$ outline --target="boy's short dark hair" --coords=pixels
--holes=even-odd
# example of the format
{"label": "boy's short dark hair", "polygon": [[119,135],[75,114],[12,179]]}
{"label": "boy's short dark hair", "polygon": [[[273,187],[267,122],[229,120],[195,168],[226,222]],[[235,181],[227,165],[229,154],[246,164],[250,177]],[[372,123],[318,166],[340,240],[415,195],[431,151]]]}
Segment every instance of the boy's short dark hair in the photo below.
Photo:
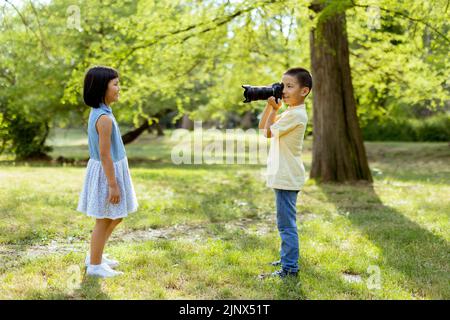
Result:
{"label": "boy's short dark hair", "polygon": [[99,66],[95,66],[88,70],[85,76],[84,83],[83,98],[85,103],[89,106],[94,108],[98,108],[103,101],[104,104],[104,99],[108,85],[109,81],[119,77],[118,72],[114,69],[109,67]]}
{"label": "boy's short dark hair", "polygon": [[301,87],[307,87],[311,92],[313,83],[312,81],[312,77],[309,71],[303,68],[291,68],[284,73],[285,75],[289,75],[295,77],[299,83]]}

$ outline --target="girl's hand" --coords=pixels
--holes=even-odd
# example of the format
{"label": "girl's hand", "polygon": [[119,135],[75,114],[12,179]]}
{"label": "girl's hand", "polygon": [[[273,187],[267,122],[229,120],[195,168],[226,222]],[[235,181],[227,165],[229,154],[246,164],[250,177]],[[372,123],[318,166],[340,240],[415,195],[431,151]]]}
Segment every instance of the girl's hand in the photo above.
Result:
{"label": "girl's hand", "polygon": [[120,190],[117,184],[110,186],[109,187],[108,201],[113,204],[118,204],[120,201]]}
{"label": "girl's hand", "polygon": [[268,100],[268,104],[272,107],[274,111],[278,111],[282,105],[282,103],[281,98],[278,103],[277,105],[275,97],[271,96]]}

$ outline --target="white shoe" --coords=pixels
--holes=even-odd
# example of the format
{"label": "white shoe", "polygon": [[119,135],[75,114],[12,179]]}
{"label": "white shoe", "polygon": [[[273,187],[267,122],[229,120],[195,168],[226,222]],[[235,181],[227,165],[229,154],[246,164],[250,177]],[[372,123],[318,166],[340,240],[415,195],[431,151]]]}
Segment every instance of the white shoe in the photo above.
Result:
{"label": "white shoe", "polygon": [[[102,259],[101,263],[104,263],[108,265],[109,267],[114,268],[118,266],[119,266],[119,262],[116,260],[108,258],[107,257],[106,255],[102,255]],[[85,259],[85,265],[87,268],[90,264],[90,254],[88,253]]]}
{"label": "white shoe", "polygon": [[124,273],[122,272],[116,271],[110,268],[107,264],[103,263],[99,265],[89,265],[87,268],[87,275],[90,276],[98,277],[103,278],[109,278],[121,275]]}

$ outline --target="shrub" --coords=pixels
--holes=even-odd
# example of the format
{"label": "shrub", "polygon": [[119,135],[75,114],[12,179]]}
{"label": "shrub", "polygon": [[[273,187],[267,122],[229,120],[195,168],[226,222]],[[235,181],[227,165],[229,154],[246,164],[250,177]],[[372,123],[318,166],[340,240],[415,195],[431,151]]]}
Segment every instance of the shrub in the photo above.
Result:
{"label": "shrub", "polygon": [[399,119],[394,119],[382,122],[380,121],[372,120],[362,127],[364,140],[369,141],[450,141],[450,116],[447,112],[442,114],[436,115],[423,119],[409,119],[405,118]]}

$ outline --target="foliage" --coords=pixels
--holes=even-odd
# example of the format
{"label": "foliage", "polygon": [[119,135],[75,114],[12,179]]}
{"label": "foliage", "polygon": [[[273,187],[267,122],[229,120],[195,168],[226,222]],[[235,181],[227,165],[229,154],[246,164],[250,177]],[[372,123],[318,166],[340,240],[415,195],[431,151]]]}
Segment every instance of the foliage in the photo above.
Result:
{"label": "foliage", "polygon": [[[37,123],[38,136],[45,136],[45,127],[76,125],[85,122],[90,109],[83,105],[81,93],[82,80],[87,69],[94,65],[109,65],[117,68],[121,76],[122,96],[115,112],[121,122],[138,126],[144,121],[153,121],[169,113],[176,114],[174,121],[186,113],[191,114],[191,118],[224,122],[232,115],[238,118],[248,111],[260,112],[264,106],[263,102],[248,104],[242,103],[242,84],[267,85],[280,80],[283,71],[292,66],[309,67],[309,33],[318,21],[336,12],[345,12],[350,46],[352,74],[359,115],[363,124],[384,117],[400,117],[427,110],[446,110],[449,99],[448,71],[449,67],[448,46],[449,33],[447,3],[443,0],[435,1],[433,5],[426,1],[397,1],[339,0],[313,1],[328,4],[320,15],[309,9],[310,1],[279,0],[237,1],[214,0],[204,1],[160,0],[88,1],[55,0],[23,2],[19,5],[6,0],[0,4],[0,137],[3,150],[14,153],[20,140],[13,140],[13,119],[22,118],[31,123]],[[379,7],[379,26],[369,24],[370,5]],[[40,149],[37,143],[29,150]],[[79,14],[79,25],[74,24]]]}
{"label": "foliage", "polygon": [[424,119],[404,118],[393,118],[379,122],[374,120],[369,122],[362,128],[364,139],[370,141],[450,141],[450,116],[447,114],[439,114]]}

